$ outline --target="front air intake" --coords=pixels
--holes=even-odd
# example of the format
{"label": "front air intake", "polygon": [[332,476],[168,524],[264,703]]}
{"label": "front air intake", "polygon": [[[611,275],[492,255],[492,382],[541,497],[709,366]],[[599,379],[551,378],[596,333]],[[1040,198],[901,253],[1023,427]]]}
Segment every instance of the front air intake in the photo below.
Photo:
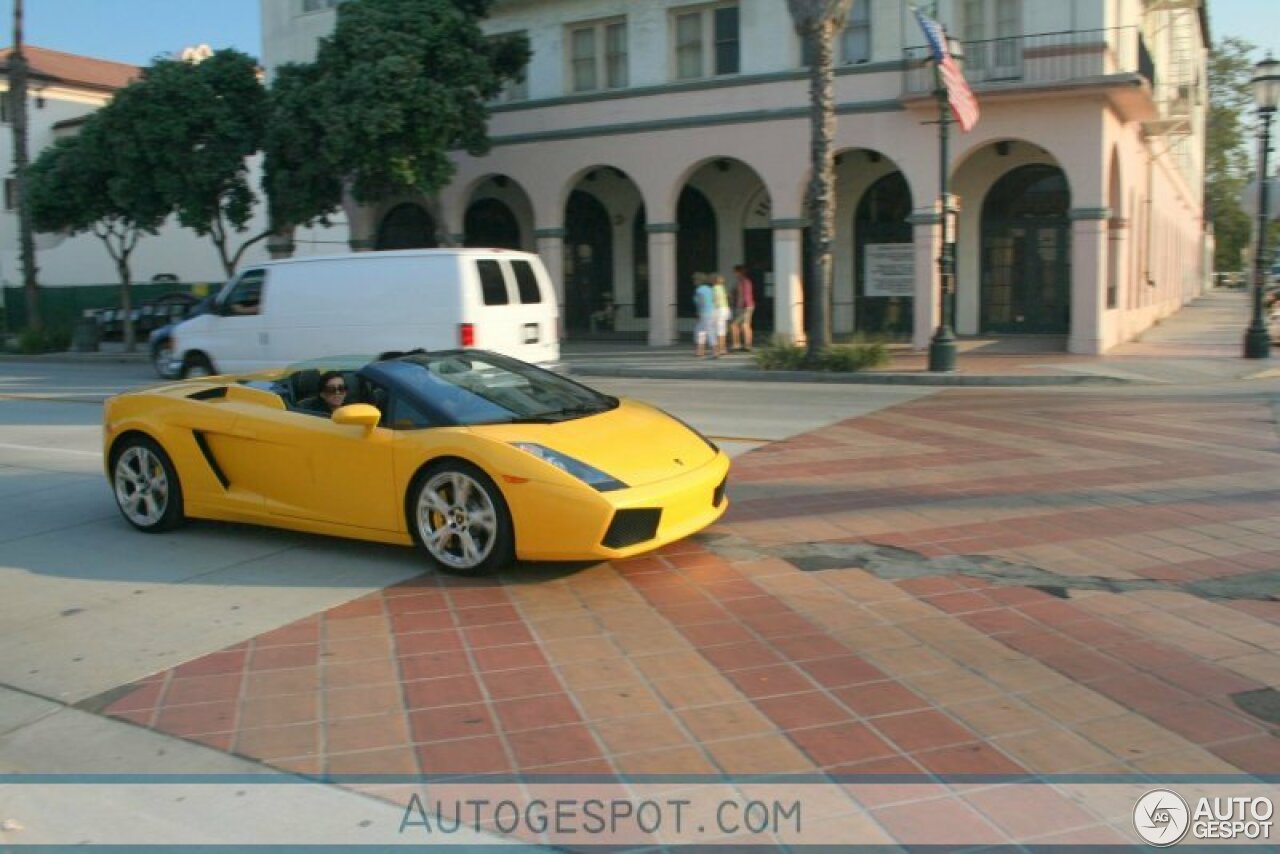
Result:
{"label": "front air intake", "polygon": [[715,489],[713,493],[712,504],[713,507],[719,507],[724,500],[727,483],[727,476]]}
{"label": "front air intake", "polygon": [[655,537],[661,514],[661,509],[625,509],[617,511],[603,540],[603,545],[610,548],[621,548],[650,540]]}

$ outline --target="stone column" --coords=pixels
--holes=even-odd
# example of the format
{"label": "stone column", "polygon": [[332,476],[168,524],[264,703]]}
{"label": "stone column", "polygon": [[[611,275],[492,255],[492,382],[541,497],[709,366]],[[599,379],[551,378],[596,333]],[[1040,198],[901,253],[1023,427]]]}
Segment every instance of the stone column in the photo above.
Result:
{"label": "stone column", "polygon": [[349,237],[349,247],[352,252],[360,252],[373,251],[377,244],[377,225],[375,209],[371,206],[352,202],[348,207]]}
{"label": "stone column", "polygon": [[914,267],[915,286],[913,304],[913,318],[912,347],[917,350],[926,350],[941,320],[941,300],[938,258],[942,248],[941,216],[936,210],[922,209],[908,217],[908,221],[913,227]]}
{"label": "stone column", "polygon": [[1108,222],[1109,231],[1108,260],[1108,288],[1114,288],[1115,297],[1113,302],[1109,297],[1107,305],[1108,309],[1122,308],[1128,294],[1127,272],[1129,268],[1127,257],[1129,230],[1129,220],[1119,217],[1112,217]]}
{"label": "stone column", "polygon": [[667,346],[677,342],[677,288],[676,239],[678,228],[677,223],[648,223],[646,227],[648,239],[649,291],[649,319],[648,342],[650,346]]}
{"label": "stone column", "polygon": [[1110,211],[1106,208],[1083,208],[1070,210],[1069,217],[1072,223],[1071,238],[1071,276],[1069,352],[1084,354],[1101,354],[1105,349],[1104,323],[1108,269],[1107,256]]}
{"label": "stone column", "polygon": [[277,260],[291,258],[294,254],[295,250],[294,235],[296,230],[292,227],[275,230],[266,240],[266,246],[270,259]]}
{"label": "stone column", "polygon": [[804,290],[803,249],[804,229],[808,224],[807,220],[800,219],[772,220],[773,238],[774,285],[774,336],[801,346],[806,342],[804,323]]}
{"label": "stone column", "polygon": [[558,338],[564,339],[564,263],[564,242],[565,230],[561,228],[535,229],[535,236],[537,253],[541,258],[553,285],[558,313]]}

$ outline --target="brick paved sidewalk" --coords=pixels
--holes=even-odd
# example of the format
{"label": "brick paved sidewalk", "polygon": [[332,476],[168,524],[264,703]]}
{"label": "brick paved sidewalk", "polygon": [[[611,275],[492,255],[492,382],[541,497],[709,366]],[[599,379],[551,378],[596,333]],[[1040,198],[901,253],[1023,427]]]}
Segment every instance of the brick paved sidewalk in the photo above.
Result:
{"label": "brick paved sidewalk", "polygon": [[[364,597],[111,693],[99,703],[112,716],[305,774],[656,773],[1209,774],[1280,771],[1272,692],[1280,683],[1280,445],[1270,406],[1243,393],[1200,398],[1180,394],[954,390],[753,451],[734,465],[731,513],[707,533],[654,555],[597,566],[518,567],[498,579],[463,581],[433,574]],[[988,841],[1125,841],[1115,816],[1056,802],[1012,816],[974,796],[932,805],[940,826]],[[910,801],[938,795],[930,786],[860,795],[859,839],[928,841]]]}

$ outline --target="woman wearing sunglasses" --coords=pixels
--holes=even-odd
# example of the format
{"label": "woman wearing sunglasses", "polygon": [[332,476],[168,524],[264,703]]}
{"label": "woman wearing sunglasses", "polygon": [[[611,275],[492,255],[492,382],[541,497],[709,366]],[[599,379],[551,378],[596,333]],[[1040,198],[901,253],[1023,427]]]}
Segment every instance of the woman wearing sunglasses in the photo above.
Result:
{"label": "woman wearing sunglasses", "polygon": [[337,371],[328,371],[321,375],[318,395],[306,398],[299,402],[298,407],[301,411],[327,416],[331,416],[334,411],[347,403],[348,390],[344,373]]}

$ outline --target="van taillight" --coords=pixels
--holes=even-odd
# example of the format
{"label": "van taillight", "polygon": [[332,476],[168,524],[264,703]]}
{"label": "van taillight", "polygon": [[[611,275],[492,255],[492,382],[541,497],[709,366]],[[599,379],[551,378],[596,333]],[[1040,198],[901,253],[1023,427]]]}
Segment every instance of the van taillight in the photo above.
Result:
{"label": "van taillight", "polygon": [[470,323],[459,324],[459,346],[464,347],[471,347],[475,345],[475,334],[474,325]]}

